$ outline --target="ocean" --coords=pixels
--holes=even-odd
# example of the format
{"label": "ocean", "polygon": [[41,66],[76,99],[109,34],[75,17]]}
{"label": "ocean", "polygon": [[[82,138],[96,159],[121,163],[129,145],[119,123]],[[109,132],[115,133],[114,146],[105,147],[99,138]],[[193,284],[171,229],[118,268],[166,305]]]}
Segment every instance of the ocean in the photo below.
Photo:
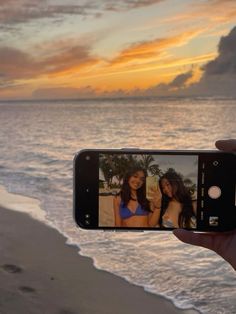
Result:
{"label": "ocean", "polygon": [[204,249],[186,245],[177,240],[171,232],[161,233],[156,232],[134,233],[107,233],[100,231],[84,231],[75,226],[72,213],[72,193],[73,157],[78,150],[85,148],[108,148],[135,147],[155,149],[214,149],[214,143],[217,139],[236,138],[236,99],[204,98],[165,98],[77,100],[0,102],[0,182],[9,192],[28,196],[39,200],[41,208],[46,214],[46,222],[56,228],[68,238],[67,245],[74,244],[78,246],[80,254],[91,257],[96,268],[103,269],[122,277],[131,283],[139,285],[151,292],[172,300],[178,308],[196,308],[202,313],[236,313],[236,278],[235,273],[230,266],[214,253]]}

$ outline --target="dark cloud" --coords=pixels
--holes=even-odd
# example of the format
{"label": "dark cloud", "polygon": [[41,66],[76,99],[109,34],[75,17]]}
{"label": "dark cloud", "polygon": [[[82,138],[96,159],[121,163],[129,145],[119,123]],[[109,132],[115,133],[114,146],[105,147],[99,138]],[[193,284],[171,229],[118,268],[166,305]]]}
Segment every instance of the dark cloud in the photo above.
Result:
{"label": "dark cloud", "polygon": [[205,71],[205,76],[217,75],[232,74],[236,74],[236,27],[234,27],[228,35],[220,39],[218,51],[219,53],[218,57],[214,60],[206,64],[207,65],[203,68]]}
{"label": "dark cloud", "polygon": [[137,8],[148,6],[162,2],[163,0],[125,0],[121,1],[109,0],[104,0],[103,3],[103,8],[104,10],[119,11],[124,11]]}
{"label": "dark cloud", "polygon": [[207,63],[203,68],[204,72],[202,77],[198,83],[194,84],[187,89],[186,93],[198,95],[218,95],[234,97],[236,96],[236,87],[235,89],[236,81],[236,26],[228,34],[220,39],[218,47],[218,56],[214,60]]}
{"label": "dark cloud", "polygon": [[100,98],[116,98],[133,96],[133,94],[126,91],[127,90],[119,89],[110,91],[106,91],[102,92],[93,88],[90,86],[84,86],[86,87],[76,88],[63,87],[49,88],[40,88],[36,90],[32,93],[32,97],[35,99],[64,99],[68,98],[71,99]]}
{"label": "dark cloud", "polygon": [[0,7],[0,23],[5,24],[11,25],[28,22],[32,20],[47,18],[52,18],[57,17],[61,15],[86,15],[87,11],[92,9],[92,6],[88,3],[84,5],[58,5],[48,4],[48,1],[44,0],[39,1],[23,0],[16,1],[12,0],[8,1],[1,1],[3,2]]}
{"label": "dark cloud", "polygon": [[44,88],[38,89],[33,92],[32,97],[35,99],[64,99],[68,98],[72,99],[85,98],[89,98],[96,97],[96,91],[89,86],[82,88],[66,88],[62,87],[48,88]]}
{"label": "dark cloud", "polygon": [[17,49],[8,47],[1,47],[0,50],[0,65],[2,77],[2,80],[8,81],[20,78],[24,78],[32,74],[32,70],[34,63],[34,62],[30,56],[30,55]]}
{"label": "dark cloud", "polygon": [[76,67],[79,72],[79,66],[83,67],[88,66],[97,62],[97,60],[90,56],[90,48],[85,45],[80,45],[76,46],[73,46],[69,48],[60,50],[58,46],[58,52],[51,53],[50,56],[44,57],[43,51],[36,56],[33,56],[26,52],[10,47],[0,47],[0,53],[1,85],[7,84],[11,83],[12,85],[16,80],[25,79],[32,79],[40,76],[41,75],[53,75],[64,71],[68,71]]}
{"label": "dark cloud", "polygon": [[155,86],[149,88],[145,90],[140,90],[139,93],[140,96],[167,96],[178,93],[184,90],[186,90],[185,86],[188,80],[193,76],[193,72],[192,71],[188,71],[188,72],[177,75],[171,82],[167,84],[165,83],[161,83]]}
{"label": "dark cloud", "polygon": [[182,88],[187,81],[191,78],[193,74],[192,71],[189,71],[189,72],[181,74],[175,77],[173,80],[169,85],[171,87]]}
{"label": "dark cloud", "polygon": [[192,71],[178,75],[168,84],[163,83],[142,92],[149,95],[161,95],[166,96],[170,95],[203,96],[223,96],[236,97],[236,26],[228,34],[220,39],[218,47],[218,56],[213,60],[209,62],[202,68],[203,74],[199,82],[193,84],[187,87],[185,83],[192,77],[193,73]]}
{"label": "dark cloud", "polygon": [[66,1],[66,4],[62,4],[60,5],[55,1],[39,0],[41,1],[31,0],[2,0],[0,3],[0,24],[2,24],[2,28],[4,31],[6,26],[12,25],[13,26],[17,24],[26,23],[35,20],[48,18],[52,19],[60,17],[67,15],[71,15],[92,16],[100,17],[104,11],[116,11],[118,12],[148,6],[164,1],[165,0],[122,0],[118,1],[112,0],[94,1],[88,0],[80,1],[80,4],[72,4],[71,1]]}

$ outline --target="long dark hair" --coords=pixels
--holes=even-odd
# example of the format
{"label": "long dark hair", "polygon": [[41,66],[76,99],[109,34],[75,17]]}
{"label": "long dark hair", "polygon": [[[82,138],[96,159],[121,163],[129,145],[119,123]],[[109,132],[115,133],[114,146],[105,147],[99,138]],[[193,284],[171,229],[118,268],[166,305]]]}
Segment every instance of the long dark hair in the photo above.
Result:
{"label": "long dark hair", "polygon": [[162,185],[161,183],[163,179],[166,179],[170,184],[172,188],[173,198],[177,201],[182,204],[182,209],[178,219],[178,223],[181,228],[183,227],[190,228],[191,226],[191,218],[195,215],[193,209],[192,200],[191,196],[190,191],[184,184],[182,177],[177,173],[173,170],[168,170],[160,179],[160,187],[162,194],[161,218],[161,219],[165,212],[171,199],[166,195],[163,192]]}
{"label": "long dark hair", "polygon": [[[127,172],[124,178],[124,180],[119,194],[124,205],[125,206],[127,206],[129,202],[132,198],[131,194],[131,190],[129,184],[129,179],[138,172],[141,171],[144,173],[145,178],[146,178],[147,174],[145,170],[144,169],[140,167],[135,167],[137,168],[133,168],[128,171]],[[137,190],[137,200],[140,205],[141,205],[142,209],[147,210],[145,211],[150,211],[150,206],[149,202],[146,197],[146,181],[145,179],[143,183],[142,186],[138,189]]]}

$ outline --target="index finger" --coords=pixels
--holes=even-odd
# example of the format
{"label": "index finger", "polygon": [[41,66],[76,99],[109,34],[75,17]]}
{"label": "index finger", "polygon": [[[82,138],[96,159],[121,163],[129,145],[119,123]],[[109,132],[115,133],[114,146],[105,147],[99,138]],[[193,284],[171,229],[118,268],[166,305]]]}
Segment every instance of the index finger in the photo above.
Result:
{"label": "index finger", "polygon": [[157,187],[157,192],[161,194],[160,186],[158,182]]}

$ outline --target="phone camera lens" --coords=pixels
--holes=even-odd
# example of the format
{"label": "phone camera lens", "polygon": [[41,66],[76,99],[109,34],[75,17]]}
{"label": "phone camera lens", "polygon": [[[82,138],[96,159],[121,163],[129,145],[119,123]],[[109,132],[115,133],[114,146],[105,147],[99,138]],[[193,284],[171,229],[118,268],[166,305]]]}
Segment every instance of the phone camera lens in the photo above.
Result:
{"label": "phone camera lens", "polygon": [[88,161],[90,160],[90,156],[88,155],[84,158]]}
{"label": "phone camera lens", "polygon": [[85,222],[86,225],[89,225],[90,223],[90,221],[86,219]]}

